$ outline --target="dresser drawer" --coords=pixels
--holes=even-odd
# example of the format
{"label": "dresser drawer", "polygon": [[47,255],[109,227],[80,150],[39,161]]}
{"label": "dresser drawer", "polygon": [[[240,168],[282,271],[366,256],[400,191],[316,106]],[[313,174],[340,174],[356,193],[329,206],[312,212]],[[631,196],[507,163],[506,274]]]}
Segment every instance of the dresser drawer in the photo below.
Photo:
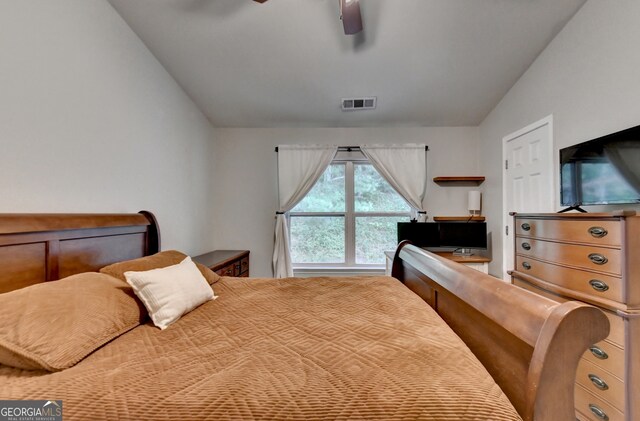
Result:
{"label": "dresser drawer", "polygon": [[241,267],[240,260],[236,260],[238,261],[233,262],[234,271],[234,275],[232,276],[239,277],[240,277],[241,273]]}
{"label": "dresser drawer", "polygon": [[601,368],[586,360],[581,359],[578,368],[576,378],[576,382],[594,395],[608,402],[623,413],[625,406],[625,395],[624,382]]}
{"label": "dresser drawer", "polygon": [[240,276],[248,277],[249,275],[249,256],[242,258],[240,262]]}
{"label": "dresser drawer", "polygon": [[609,336],[605,339],[617,345],[623,349],[625,348],[625,332],[624,319],[621,317],[609,311],[602,310],[605,315],[609,321],[610,325],[610,331]]}
{"label": "dresser drawer", "polygon": [[230,264],[218,270],[216,270],[216,273],[221,276],[235,277],[234,270],[234,264]]}
{"label": "dresser drawer", "polygon": [[625,421],[624,414],[623,412],[618,410],[609,403],[590,393],[580,385],[576,384],[575,389],[575,402],[576,410],[580,412],[586,419],[596,421],[602,421],[606,420],[611,421]]}
{"label": "dresser drawer", "polygon": [[[624,322],[623,318],[609,311],[601,309],[607,318],[610,324],[610,331],[609,336],[605,339],[609,342],[611,342],[624,350],[625,336],[624,329]],[[537,294],[558,302],[564,302],[572,300],[566,297],[546,290],[530,283],[517,278],[513,278],[512,283],[517,286]]]}
{"label": "dresser drawer", "polygon": [[521,272],[559,286],[584,293],[594,297],[612,300],[622,303],[624,303],[621,278],[608,275],[598,274],[582,270],[569,268],[537,260],[524,256],[518,255],[516,258],[516,269]]}
{"label": "dresser drawer", "polygon": [[576,418],[577,421],[591,421],[591,418],[589,418],[585,416],[576,410],[575,414]]}
{"label": "dresser drawer", "polygon": [[582,268],[590,270],[595,270],[619,276],[621,275],[621,250],[591,246],[568,244],[516,237],[516,253],[555,263]]}
{"label": "dresser drawer", "polygon": [[591,347],[584,353],[582,358],[603,369],[613,374],[624,382],[625,380],[625,363],[624,350],[621,348],[607,341],[601,341]]}
{"label": "dresser drawer", "polygon": [[621,226],[619,221],[600,221],[540,219],[516,218],[515,225],[515,231],[516,235],[552,240],[585,243],[598,245],[621,246]]}

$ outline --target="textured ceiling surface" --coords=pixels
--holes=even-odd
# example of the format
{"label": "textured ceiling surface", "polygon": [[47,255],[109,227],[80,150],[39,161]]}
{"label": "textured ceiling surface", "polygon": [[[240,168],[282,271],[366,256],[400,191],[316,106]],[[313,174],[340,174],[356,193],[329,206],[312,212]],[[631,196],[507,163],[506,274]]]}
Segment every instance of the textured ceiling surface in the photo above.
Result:
{"label": "textured ceiling surface", "polygon": [[[586,0],[360,0],[365,31],[357,35],[345,36],[339,18],[339,0],[270,0],[263,4],[247,0],[108,0],[216,127],[356,127],[379,126],[462,126],[479,124]],[[370,111],[341,112],[340,98],[377,96],[377,109]]]}

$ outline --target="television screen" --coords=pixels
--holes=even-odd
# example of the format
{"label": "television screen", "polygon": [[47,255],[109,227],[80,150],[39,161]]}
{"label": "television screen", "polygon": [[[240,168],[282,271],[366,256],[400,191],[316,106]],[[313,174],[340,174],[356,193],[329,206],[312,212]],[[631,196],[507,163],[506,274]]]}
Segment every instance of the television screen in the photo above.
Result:
{"label": "television screen", "polygon": [[398,227],[397,231],[398,237],[398,243],[404,240],[408,240],[418,247],[438,247],[440,243],[439,236],[439,223],[431,223],[425,222],[421,223],[415,222],[398,222]]}
{"label": "television screen", "polygon": [[456,222],[450,223],[440,223],[440,247],[470,248],[486,249],[487,245],[487,236],[486,223],[482,222],[460,223]]}
{"label": "television screen", "polygon": [[561,180],[561,204],[567,206],[618,204],[640,204],[640,126],[629,129],[569,147],[560,150]]}
{"label": "television screen", "polygon": [[486,223],[474,222],[467,223],[461,222],[432,222],[422,223],[398,222],[398,242],[408,240],[418,247],[445,248],[474,248],[485,249],[487,246],[487,234]]}

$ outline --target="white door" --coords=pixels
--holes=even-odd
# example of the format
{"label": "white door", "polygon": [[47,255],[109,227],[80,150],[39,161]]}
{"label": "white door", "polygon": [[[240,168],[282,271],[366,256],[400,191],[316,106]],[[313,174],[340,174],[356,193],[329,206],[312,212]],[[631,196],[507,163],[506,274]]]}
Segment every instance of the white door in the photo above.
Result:
{"label": "white door", "polygon": [[513,269],[514,259],[513,219],[509,212],[527,213],[536,212],[553,212],[555,199],[552,130],[552,116],[548,117],[508,136],[503,139],[504,172],[503,177],[503,211],[505,228],[503,232],[503,276],[505,280],[510,280],[507,271]]}

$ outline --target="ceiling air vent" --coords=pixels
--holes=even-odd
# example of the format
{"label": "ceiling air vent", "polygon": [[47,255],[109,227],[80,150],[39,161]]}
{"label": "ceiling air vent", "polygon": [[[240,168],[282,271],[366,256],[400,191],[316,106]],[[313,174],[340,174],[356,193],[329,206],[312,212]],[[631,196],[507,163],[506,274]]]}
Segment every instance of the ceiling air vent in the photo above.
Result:
{"label": "ceiling air vent", "polygon": [[372,110],[376,108],[376,97],[366,97],[362,98],[342,98],[341,102],[342,104],[342,111]]}

